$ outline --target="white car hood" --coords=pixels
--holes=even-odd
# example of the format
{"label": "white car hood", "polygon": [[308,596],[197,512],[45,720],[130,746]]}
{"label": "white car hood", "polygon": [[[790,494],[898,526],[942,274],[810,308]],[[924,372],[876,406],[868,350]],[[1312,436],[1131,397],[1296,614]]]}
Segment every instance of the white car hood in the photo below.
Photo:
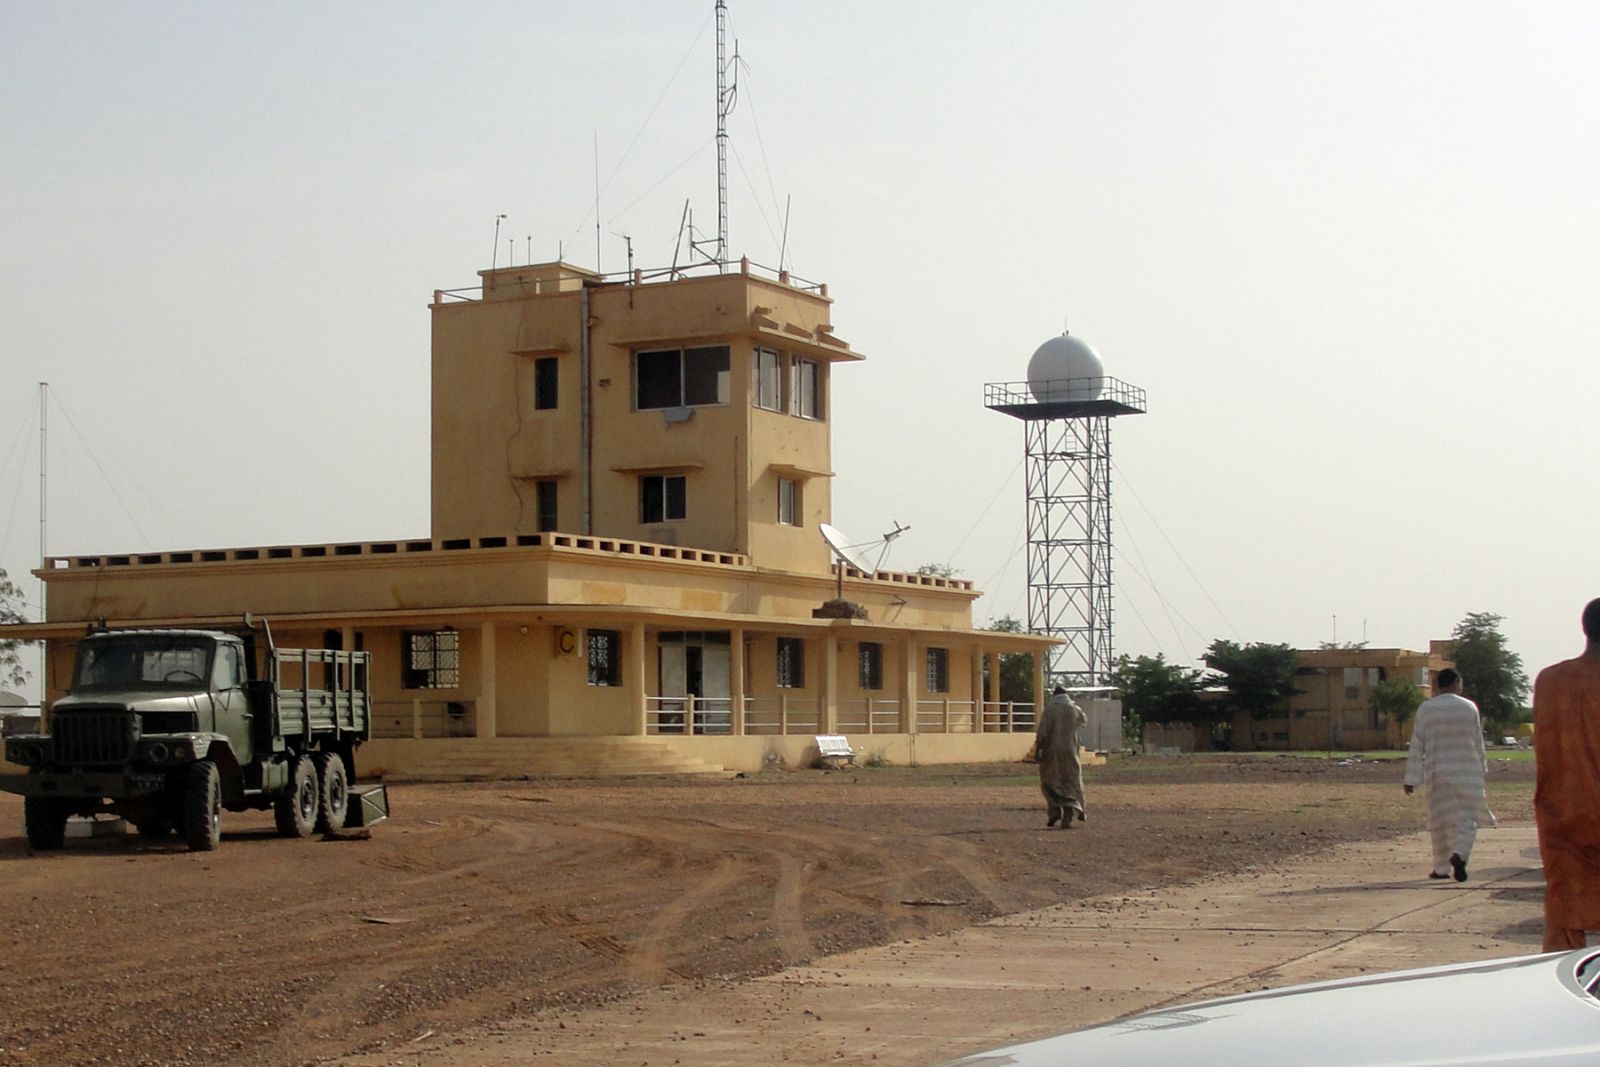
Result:
{"label": "white car hood", "polygon": [[1292,1064],[1298,1067],[1436,1067],[1470,1064],[1475,1067],[1600,1064],[1600,999],[1584,988],[1600,977],[1600,950],[1592,948],[1569,953],[1531,956],[1362,977],[1254,993],[1144,1013],[1084,1030],[951,1060],[946,1067],[1144,1067],[1194,1067]]}

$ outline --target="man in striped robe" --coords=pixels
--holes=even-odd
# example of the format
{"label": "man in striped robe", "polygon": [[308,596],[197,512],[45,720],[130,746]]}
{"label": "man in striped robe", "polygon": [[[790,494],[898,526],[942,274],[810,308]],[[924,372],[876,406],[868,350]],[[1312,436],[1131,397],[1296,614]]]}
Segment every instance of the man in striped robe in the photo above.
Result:
{"label": "man in striped robe", "polygon": [[1403,787],[1408,796],[1420,785],[1425,786],[1428,810],[1427,824],[1432,840],[1432,868],[1429,877],[1439,879],[1452,877],[1459,883],[1468,878],[1467,866],[1479,823],[1495,826],[1495,818],[1487,806],[1485,790],[1486,763],[1482,727],[1477,706],[1462,695],[1462,681],[1457,671],[1447,668],[1438,673],[1434,697],[1420,705],[1415,716]]}

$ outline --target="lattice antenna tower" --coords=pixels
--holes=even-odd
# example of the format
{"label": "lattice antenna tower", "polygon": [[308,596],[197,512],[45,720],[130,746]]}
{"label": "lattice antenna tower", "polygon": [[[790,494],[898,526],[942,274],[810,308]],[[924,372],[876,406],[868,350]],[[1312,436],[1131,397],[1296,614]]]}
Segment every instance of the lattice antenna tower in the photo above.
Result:
{"label": "lattice antenna tower", "polygon": [[737,40],[734,49],[734,79],[730,86],[727,77],[729,65],[726,55],[726,0],[716,0],[717,124],[718,233],[716,259],[719,272],[725,272],[728,259],[727,119],[735,104],[737,93],[737,73],[738,51]]}
{"label": "lattice antenna tower", "polygon": [[1112,558],[1110,420],[1116,416],[1145,413],[1144,390],[1105,375],[1100,357],[1082,340],[1064,333],[1041,344],[1030,360],[1026,382],[989,383],[985,387],[985,406],[1023,420],[1025,429],[1027,510],[1028,630],[1064,641],[1046,656],[1046,674],[1051,683],[1094,686],[1107,684],[1113,667]]}

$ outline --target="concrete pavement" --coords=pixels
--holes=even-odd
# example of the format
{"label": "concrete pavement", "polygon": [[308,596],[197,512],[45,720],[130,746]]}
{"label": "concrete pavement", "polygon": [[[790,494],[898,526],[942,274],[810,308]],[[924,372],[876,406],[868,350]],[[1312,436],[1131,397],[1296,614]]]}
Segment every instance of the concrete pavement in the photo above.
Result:
{"label": "concrete pavement", "polygon": [[1347,846],[1269,867],[1144,895],[1104,897],[1001,918],[945,936],[850,952],[745,983],[682,983],[588,1012],[545,1013],[529,1021],[431,1046],[424,1043],[346,1061],[351,1064],[462,1067],[520,1064],[543,1055],[576,1065],[691,1064],[712,1067],[774,1062],[916,1066],[984,1048],[1099,1022],[1160,1005],[1355,974],[1538,952],[1541,944],[1543,882],[1534,829],[1528,824],[1480,832],[1468,882],[1429,881],[1427,835]]}

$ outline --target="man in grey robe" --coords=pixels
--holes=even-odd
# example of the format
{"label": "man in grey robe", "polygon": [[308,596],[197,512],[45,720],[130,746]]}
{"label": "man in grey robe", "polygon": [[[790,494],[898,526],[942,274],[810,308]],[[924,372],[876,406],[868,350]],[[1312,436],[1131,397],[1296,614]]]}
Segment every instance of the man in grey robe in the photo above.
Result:
{"label": "man in grey robe", "polygon": [[1038,764],[1041,788],[1047,802],[1048,815],[1047,828],[1061,823],[1063,829],[1071,829],[1075,818],[1084,821],[1084,796],[1079,749],[1079,731],[1086,723],[1086,716],[1061,686],[1056,686],[1039,720],[1036,732],[1034,752]]}

